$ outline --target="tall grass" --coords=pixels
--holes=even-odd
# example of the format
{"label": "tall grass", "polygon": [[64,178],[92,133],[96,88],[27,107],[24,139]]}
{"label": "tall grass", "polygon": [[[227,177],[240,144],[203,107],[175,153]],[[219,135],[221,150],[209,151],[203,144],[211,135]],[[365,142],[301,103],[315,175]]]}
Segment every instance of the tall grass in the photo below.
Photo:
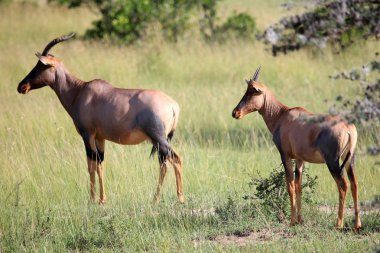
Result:
{"label": "tall grass", "polygon": [[[119,87],[133,87],[161,89],[177,100],[181,106],[180,123],[172,144],[184,159],[184,187],[187,204],[177,205],[175,194],[175,180],[172,171],[165,180],[162,201],[158,206],[150,205],[158,176],[158,161],[148,159],[150,143],[127,147],[106,143],[106,190],[108,202],[103,208],[89,202],[89,178],[87,173],[84,147],[70,119],[54,94],[49,88],[33,91],[24,97],[16,93],[17,84],[32,68],[36,62],[35,52],[41,50],[51,38],[73,31],[82,34],[95,18],[94,14],[85,9],[69,10],[57,6],[10,3],[0,6],[0,141],[0,251],[8,252],[25,251],[160,251],[164,252],[181,251],[271,251],[291,249],[302,251],[360,251],[372,249],[380,240],[379,233],[371,233],[367,236],[357,237],[353,234],[343,234],[331,229],[336,215],[307,214],[305,225],[292,229],[296,237],[257,245],[253,242],[242,248],[235,245],[226,246],[208,242],[197,244],[193,240],[233,230],[235,225],[225,226],[213,215],[195,215],[191,210],[209,209],[221,204],[230,196],[241,196],[248,189],[249,176],[259,171],[264,176],[281,162],[263,121],[258,114],[253,114],[240,121],[233,120],[230,113],[244,93],[246,82],[258,65],[262,65],[261,79],[282,102],[290,106],[303,106],[313,111],[326,112],[330,102],[339,94],[352,95],[358,89],[343,82],[327,79],[330,74],[367,62],[380,47],[377,41],[360,42],[337,56],[327,50],[320,52],[304,51],[274,58],[257,42],[231,42],[221,45],[204,43],[195,39],[186,40],[174,45],[155,40],[131,47],[115,46],[77,40],[63,43],[53,48],[52,53],[61,59],[72,73],[83,80],[102,78]],[[364,146],[372,141],[370,133],[360,137],[357,161],[357,172],[360,188],[360,200],[371,201],[379,192],[379,158],[365,155]],[[223,9],[249,10],[258,17],[259,30],[283,13],[276,1],[264,1],[253,4],[249,1],[225,1]],[[336,205],[338,196],[335,184],[324,165],[307,165],[311,175],[318,175],[317,201]],[[257,220],[247,222],[244,226],[258,229],[269,224]],[[353,203],[349,195],[348,204]]]}

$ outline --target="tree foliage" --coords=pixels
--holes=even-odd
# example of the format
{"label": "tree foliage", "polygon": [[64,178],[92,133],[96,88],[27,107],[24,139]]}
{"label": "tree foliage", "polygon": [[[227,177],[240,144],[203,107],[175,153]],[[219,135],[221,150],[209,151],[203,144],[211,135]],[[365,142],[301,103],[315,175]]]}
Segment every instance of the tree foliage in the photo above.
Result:
{"label": "tree foliage", "polygon": [[249,14],[245,13],[235,14],[228,19],[226,24],[219,26],[216,24],[217,16],[217,3],[221,0],[196,0],[192,1],[180,0],[115,0],[111,1],[105,0],[48,0],[51,2],[57,2],[61,4],[66,5],[70,8],[75,8],[84,5],[95,10],[101,14],[101,18],[93,22],[93,27],[86,31],[85,37],[99,39],[108,38],[113,40],[131,43],[144,38],[149,27],[158,24],[163,36],[166,40],[175,42],[189,30],[194,17],[198,17],[199,31],[206,40],[213,40],[216,38],[225,39],[227,34],[247,38],[247,34],[252,35],[255,29],[255,24],[254,20]]}
{"label": "tree foliage", "polygon": [[219,27],[218,28],[216,32],[218,35],[217,37],[220,39],[227,39],[231,37],[234,37],[248,39],[253,39],[254,34],[253,31],[254,31],[256,26],[255,21],[249,14],[245,13],[241,13],[237,14],[235,13],[234,15],[230,16],[224,24]]}
{"label": "tree foliage", "polygon": [[287,17],[282,19],[277,23],[265,30],[261,37],[262,40],[272,45],[272,53],[275,57],[279,53],[285,53],[309,46],[317,46],[321,48],[325,47],[330,41],[338,51],[350,45],[358,38],[362,38],[366,39],[372,36],[378,37],[380,34],[380,2],[376,0],[322,0],[313,11],[308,12],[298,15]]}

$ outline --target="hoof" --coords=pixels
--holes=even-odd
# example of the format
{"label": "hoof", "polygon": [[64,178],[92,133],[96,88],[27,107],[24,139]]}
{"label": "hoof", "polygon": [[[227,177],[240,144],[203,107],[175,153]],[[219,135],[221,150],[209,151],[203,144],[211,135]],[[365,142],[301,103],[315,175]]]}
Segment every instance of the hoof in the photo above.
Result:
{"label": "hoof", "polygon": [[361,224],[357,224],[359,225],[355,225],[354,228],[355,233],[360,233],[361,228],[362,230]]}
{"label": "hoof", "polygon": [[291,219],[290,224],[290,226],[294,226],[298,224],[298,218],[294,215],[292,215],[290,221]]}
{"label": "hoof", "polygon": [[186,201],[185,200],[183,195],[178,198],[178,199],[181,204],[182,204]]}
{"label": "hoof", "polygon": [[152,199],[154,200],[151,202],[155,205],[159,203],[160,202],[160,198],[156,196]]}
{"label": "hoof", "polygon": [[339,219],[338,217],[338,219],[335,226],[336,229],[341,230],[343,229],[343,219]]}

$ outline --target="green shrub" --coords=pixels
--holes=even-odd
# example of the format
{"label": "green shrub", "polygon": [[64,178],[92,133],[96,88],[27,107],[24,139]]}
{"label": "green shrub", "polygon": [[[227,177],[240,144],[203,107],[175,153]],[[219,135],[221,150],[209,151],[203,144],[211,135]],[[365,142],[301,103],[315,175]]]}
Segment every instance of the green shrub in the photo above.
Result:
{"label": "green shrub", "polygon": [[[290,208],[290,199],[287,190],[284,167],[280,166],[272,171],[269,176],[266,178],[260,176],[251,178],[250,187],[255,189],[251,195],[245,196],[245,199],[249,199],[257,201],[259,205],[268,216],[280,222],[284,222],[288,220]],[[312,203],[317,177],[310,176],[307,172],[307,168],[304,168],[303,174],[302,193],[302,203]]]}
{"label": "green shrub", "polygon": [[[287,222],[289,219],[290,201],[286,185],[285,172],[284,168],[281,166],[272,171],[268,177],[263,177],[259,175],[251,178],[249,184],[251,191],[243,197],[244,202],[239,201],[229,197],[226,203],[216,208],[216,213],[222,222],[232,222],[241,219],[245,220],[260,217],[268,221],[281,222]],[[303,173],[302,194],[302,202],[307,204],[314,203],[313,196],[318,177],[313,177],[309,175],[305,167]]]}
{"label": "green shrub", "polygon": [[151,25],[159,24],[162,35],[166,40],[175,42],[182,36],[192,27],[191,19],[197,15],[200,32],[205,39],[212,39],[220,34],[228,34],[235,33],[235,36],[244,38],[251,37],[255,28],[254,19],[246,13],[243,13],[230,17],[225,24],[219,27],[215,25],[217,17],[217,2],[221,0],[197,0],[193,1],[177,0],[117,0],[113,1],[99,0],[49,0],[49,2],[56,2],[63,5],[67,5],[70,8],[74,8],[84,5],[96,10],[101,15],[100,19],[93,22],[93,27],[87,30],[85,36],[86,38],[101,39],[107,38],[113,41],[120,41],[126,43],[132,43],[145,37],[148,29]]}
{"label": "green shrub", "polygon": [[224,222],[235,219],[237,215],[238,209],[236,204],[232,198],[233,197],[229,197],[226,202],[225,205],[217,207],[215,210],[216,213],[220,219]]}
{"label": "green shrub", "polygon": [[222,33],[228,36],[233,36],[237,38],[253,39],[251,38],[253,38],[256,27],[255,20],[249,14],[245,13],[238,13],[240,14],[235,14],[229,17],[225,23],[221,26],[220,31]]}
{"label": "green shrub", "polygon": [[145,35],[145,31],[149,23],[152,21],[155,8],[153,1],[127,0],[117,0],[113,1],[101,0],[48,0],[51,2],[57,2],[66,5],[70,8],[80,7],[81,5],[85,5],[97,10],[101,15],[100,19],[93,22],[93,27],[87,30],[85,36],[87,38],[100,39],[107,38],[113,40],[119,40],[128,43],[141,39]]}

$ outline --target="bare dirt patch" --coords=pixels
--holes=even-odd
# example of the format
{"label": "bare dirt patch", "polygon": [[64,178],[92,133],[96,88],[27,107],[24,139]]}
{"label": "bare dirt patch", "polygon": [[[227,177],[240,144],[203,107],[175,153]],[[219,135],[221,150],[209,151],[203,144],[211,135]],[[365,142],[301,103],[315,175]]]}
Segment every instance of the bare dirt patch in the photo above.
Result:
{"label": "bare dirt patch", "polygon": [[250,232],[248,235],[219,235],[211,240],[222,244],[230,244],[245,245],[250,242],[258,242],[273,241],[281,239],[290,238],[293,236],[289,232],[284,230],[280,230],[276,231],[272,229],[261,229],[259,230]]}
{"label": "bare dirt patch", "polygon": [[[231,234],[223,234],[209,237],[208,239],[199,239],[193,240],[195,247],[207,242],[212,242],[224,245],[233,245],[244,246],[248,244],[255,243],[260,243],[271,242],[286,239],[291,239],[296,235],[285,225],[279,227],[273,228],[262,228],[250,231],[240,234],[241,233]],[[361,211],[361,215],[380,214],[380,198],[378,195],[375,199],[364,203],[361,203],[360,207]],[[215,216],[216,212],[215,208],[194,208],[189,210],[192,215],[199,216]],[[336,213],[338,208],[337,205],[321,205],[317,207],[320,212],[330,214]],[[351,205],[351,207],[345,207],[346,215],[354,215],[354,210]],[[367,233],[360,233],[360,236],[363,238],[369,234]],[[347,228],[347,232],[352,231],[350,228]],[[378,231],[377,229],[373,231]]]}
{"label": "bare dirt patch", "polygon": [[[294,235],[284,228],[278,229],[274,229],[265,228],[261,229],[255,230],[242,235],[234,235],[236,234],[228,235],[218,235],[209,239],[209,241],[221,244],[226,245],[232,244],[242,246],[254,242],[263,242],[270,241],[272,242],[277,240],[284,239],[292,238]],[[206,241],[199,240],[195,240],[193,244],[198,245]]]}
{"label": "bare dirt patch", "polygon": [[200,216],[214,216],[216,213],[215,208],[194,208],[190,210],[191,215]]}

